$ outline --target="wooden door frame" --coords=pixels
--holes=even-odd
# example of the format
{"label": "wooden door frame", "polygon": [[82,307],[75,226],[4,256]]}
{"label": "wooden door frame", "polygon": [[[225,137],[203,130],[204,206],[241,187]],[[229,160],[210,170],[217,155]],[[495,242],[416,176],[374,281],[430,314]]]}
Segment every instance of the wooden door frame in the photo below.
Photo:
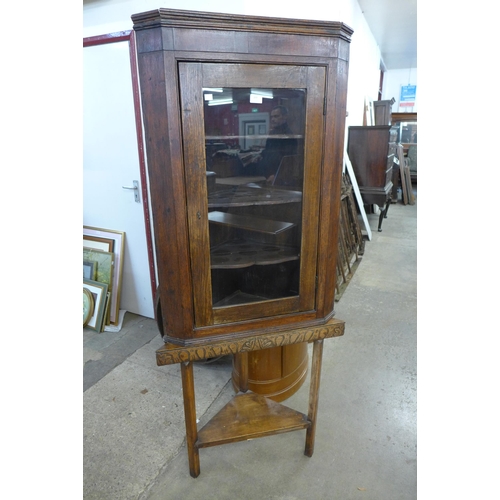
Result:
{"label": "wooden door frame", "polygon": [[140,175],[141,183],[143,212],[144,217],[150,280],[153,303],[153,305],[157,286],[152,234],[148,191],[147,186],[146,163],[144,151],[144,145],[140,101],[140,95],[137,62],[137,55],[135,33],[133,30],[124,31],[83,38],[83,47],[101,45],[126,41],[129,46],[129,54],[133,95],[133,101]]}

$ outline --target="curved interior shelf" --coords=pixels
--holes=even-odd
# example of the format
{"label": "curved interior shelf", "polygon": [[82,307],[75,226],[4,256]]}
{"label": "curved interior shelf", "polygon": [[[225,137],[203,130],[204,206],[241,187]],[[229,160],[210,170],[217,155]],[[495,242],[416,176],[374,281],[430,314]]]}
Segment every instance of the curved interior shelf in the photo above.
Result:
{"label": "curved interior shelf", "polygon": [[209,222],[223,226],[234,227],[241,229],[275,235],[287,230],[295,226],[295,223],[278,221],[251,216],[245,216],[228,213],[217,211],[213,211],[208,214]]}
{"label": "curved interior shelf", "polygon": [[232,269],[243,268],[255,265],[269,265],[282,263],[299,259],[299,251],[296,247],[291,247],[260,243],[249,240],[238,240],[222,244],[213,248],[210,254],[212,269]]}
{"label": "curved interior shelf", "polygon": [[243,186],[236,186],[229,189],[224,189],[210,193],[208,200],[208,208],[211,209],[221,207],[252,206],[253,205],[269,205],[289,203],[297,203],[302,201],[302,193],[299,191],[295,191],[280,189]]}

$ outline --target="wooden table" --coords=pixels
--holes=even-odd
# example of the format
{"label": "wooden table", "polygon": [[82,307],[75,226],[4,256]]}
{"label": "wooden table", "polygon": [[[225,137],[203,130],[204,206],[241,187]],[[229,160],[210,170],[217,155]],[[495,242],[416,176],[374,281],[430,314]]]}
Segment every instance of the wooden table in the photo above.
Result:
{"label": "wooden table", "polygon": [[[326,323],[293,329],[268,331],[260,334],[253,333],[229,340],[220,340],[208,344],[188,346],[180,346],[168,343],[156,351],[157,365],[180,364],[181,370],[187,445],[190,475],[196,479],[200,473],[199,449],[298,430],[306,430],[305,455],[311,457],[314,449],[323,346],[324,339],[344,335],[345,321],[333,318]],[[312,342],[313,346],[308,413],[301,413],[248,390],[248,352],[274,347],[296,344],[303,342]],[[241,354],[240,392],[216,415],[201,430],[197,429],[194,385],[193,362],[215,357],[237,353]]]}

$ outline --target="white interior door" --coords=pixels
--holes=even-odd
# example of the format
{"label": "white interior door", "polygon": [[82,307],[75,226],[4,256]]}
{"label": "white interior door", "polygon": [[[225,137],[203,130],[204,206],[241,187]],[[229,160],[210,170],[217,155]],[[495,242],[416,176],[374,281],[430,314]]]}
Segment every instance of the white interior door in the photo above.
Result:
{"label": "white interior door", "polygon": [[[83,225],[126,232],[120,308],[150,318],[154,317],[153,301],[145,219],[143,205],[138,144],[135,121],[133,92],[128,41],[83,47],[83,118]],[[132,187],[135,180],[139,183],[140,202],[136,202],[133,190],[123,187]]]}

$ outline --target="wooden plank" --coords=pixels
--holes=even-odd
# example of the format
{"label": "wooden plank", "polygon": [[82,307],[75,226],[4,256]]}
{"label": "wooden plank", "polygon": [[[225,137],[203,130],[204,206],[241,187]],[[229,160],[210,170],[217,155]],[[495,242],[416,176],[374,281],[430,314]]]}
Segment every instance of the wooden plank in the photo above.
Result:
{"label": "wooden plank", "polygon": [[188,361],[181,364],[181,370],[184,408],[186,432],[186,436],[190,474],[194,478],[198,477],[200,473],[200,468],[199,453],[195,444],[198,438],[197,432],[195,399],[193,367],[193,362]]}
{"label": "wooden plank", "polygon": [[302,200],[302,192],[271,188],[262,188],[245,185],[231,189],[229,185],[227,190],[215,191],[209,195],[208,202],[208,208],[248,206],[261,205],[269,205],[289,203],[300,203]]}
{"label": "wooden plank", "polygon": [[406,165],[406,161],[404,157],[404,153],[403,148],[400,143],[397,147],[397,153],[400,166],[401,187],[402,191],[402,200],[404,205],[408,204],[408,193],[406,177],[406,171],[405,167]]}
{"label": "wooden plank", "polygon": [[238,394],[198,432],[197,448],[202,448],[230,443],[304,429],[310,427],[310,422],[306,415],[282,405],[258,394],[250,392],[243,394]]}
{"label": "wooden plank", "polygon": [[266,244],[244,240],[245,241],[229,242],[213,248],[210,254],[212,269],[236,269],[243,268],[255,265],[267,265],[293,261],[299,259],[300,248]]}
{"label": "wooden plank", "polygon": [[308,418],[311,423],[306,433],[306,438],[305,455],[310,457],[313,455],[315,438],[317,416],[320,384],[323,349],[323,340],[316,340],[313,345],[313,354],[311,370],[311,375],[308,414]]}
{"label": "wooden plank", "polygon": [[252,231],[275,235],[280,233],[295,226],[295,224],[293,223],[267,219],[250,216],[246,216],[216,211],[213,211],[208,213],[208,220],[213,223],[228,226],[235,227]]}
{"label": "wooden plank", "polygon": [[234,186],[244,185],[252,183],[258,184],[266,181],[266,178],[262,176],[245,176],[247,177],[237,176],[239,177],[234,177],[216,178],[216,184]]}
{"label": "wooden plank", "polygon": [[408,199],[408,203],[413,206],[415,202],[413,192],[411,177],[410,169],[407,163],[405,166],[405,175],[407,187]]}

